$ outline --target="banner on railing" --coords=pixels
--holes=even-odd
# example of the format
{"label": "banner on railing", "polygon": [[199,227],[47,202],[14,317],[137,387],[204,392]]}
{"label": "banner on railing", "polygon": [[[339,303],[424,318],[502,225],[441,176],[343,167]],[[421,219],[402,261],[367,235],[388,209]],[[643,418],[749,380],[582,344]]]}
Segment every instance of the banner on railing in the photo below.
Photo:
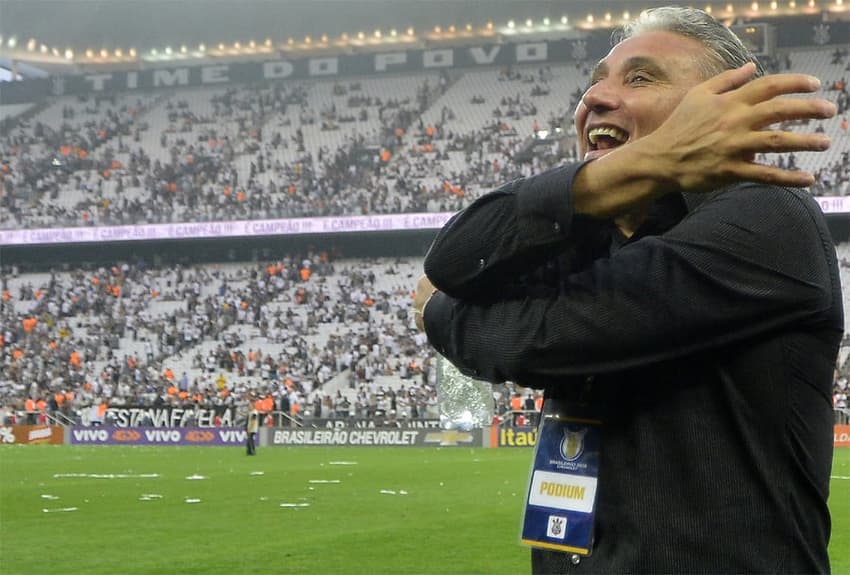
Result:
{"label": "banner on railing", "polygon": [[0,443],[5,444],[64,444],[65,435],[65,428],[58,426],[36,425],[14,425],[0,427]]}
{"label": "banner on railing", "polygon": [[850,425],[834,425],[834,447],[850,447]]}
{"label": "banner on railing", "polygon": [[183,427],[232,427],[235,422],[235,408],[219,408],[215,409],[195,407],[149,407],[127,406],[110,406],[106,413],[106,421],[117,427],[166,427],[170,428]]}
{"label": "banner on railing", "polygon": [[246,430],[236,428],[135,428],[113,427],[75,427],[70,430],[70,443],[74,445],[170,445],[193,446],[244,446],[246,441]]}
{"label": "banner on railing", "polygon": [[478,447],[482,446],[482,429],[465,431],[433,429],[403,428],[379,428],[375,429],[359,428],[309,429],[278,429],[270,430],[271,445],[282,446],[419,446],[455,446]]}

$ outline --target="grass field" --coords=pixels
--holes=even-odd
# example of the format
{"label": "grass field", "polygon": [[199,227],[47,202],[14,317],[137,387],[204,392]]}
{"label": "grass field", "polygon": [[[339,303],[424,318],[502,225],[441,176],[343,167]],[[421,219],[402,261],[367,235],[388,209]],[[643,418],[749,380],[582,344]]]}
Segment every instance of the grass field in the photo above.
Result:
{"label": "grass field", "polygon": [[[45,446],[4,446],[0,451],[0,575],[50,572],[69,574],[180,574],[231,575],[257,573],[352,574],[516,574],[529,572],[528,550],[518,544],[519,523],[531,451],[522,449],[412,448],[261,448],[253,459],[237,448],[150,447],[77,447]],[[836,450],[832,487],[833,538],[830,550],[835,574],[850,573],[850,478],[850,453],[850,449]]]}

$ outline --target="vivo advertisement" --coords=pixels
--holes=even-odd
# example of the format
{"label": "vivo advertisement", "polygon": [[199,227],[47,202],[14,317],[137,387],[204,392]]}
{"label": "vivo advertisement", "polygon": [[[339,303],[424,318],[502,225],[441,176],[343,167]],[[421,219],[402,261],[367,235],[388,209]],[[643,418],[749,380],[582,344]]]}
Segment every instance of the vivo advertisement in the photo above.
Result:
{"label": "vivo advertisement", "polygon": [[236,428],[131,428],[109,427],[78,427],[70,430],[70,444],[75,445],[169,445],[192,446],[204,445],[211,446],[244,446],[246,441],[246,430]]}

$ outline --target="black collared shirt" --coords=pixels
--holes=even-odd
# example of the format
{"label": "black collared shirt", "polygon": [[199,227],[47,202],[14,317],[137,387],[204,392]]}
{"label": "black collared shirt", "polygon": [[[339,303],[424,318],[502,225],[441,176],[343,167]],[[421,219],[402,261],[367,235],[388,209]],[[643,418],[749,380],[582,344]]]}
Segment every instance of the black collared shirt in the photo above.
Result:
{"label": "black collared shirt", "polygon": [[489,381],[508,380],[567,399],[590,380],[593,400],[604,415],[594,553],[574,566],[565,553],[533,552],[534,572],[827,573],[830,524],[827,502],[832,455],[832,375],[843,327],[842,295],[833,244],[817,203],[803,190],[744,184],[708,195],[690,212],[680,194],[666,195],[632,237],[625,239],[612,223],[574,215],[569,187],[582,164],[572,164],[512,183],[479,199],[445,225],[426,256],[425,271],[439,289],[425,309],[426,330],[431,344],[464,372]]}

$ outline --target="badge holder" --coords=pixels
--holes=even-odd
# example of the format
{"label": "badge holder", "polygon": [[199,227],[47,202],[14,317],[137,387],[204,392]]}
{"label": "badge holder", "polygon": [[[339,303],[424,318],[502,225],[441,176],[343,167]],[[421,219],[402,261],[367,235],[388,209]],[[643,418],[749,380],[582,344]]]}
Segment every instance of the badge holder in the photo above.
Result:
{"label": "badge holder", "polygon": [[563,402],[547,399],[542,422],[539,429],[522,526],[521,543],[532,547],[566,552],[587,556],[591,555],[598,477],[601,421],[573,413],[567,415]]}

